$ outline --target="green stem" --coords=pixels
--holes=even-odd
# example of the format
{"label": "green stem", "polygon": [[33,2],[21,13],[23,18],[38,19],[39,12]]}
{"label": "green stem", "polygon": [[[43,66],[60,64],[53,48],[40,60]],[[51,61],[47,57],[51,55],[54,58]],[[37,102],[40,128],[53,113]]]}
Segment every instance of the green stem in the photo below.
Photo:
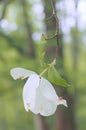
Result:
{"label": "green stem", "polygon": [[48,66],[47,68],[43,70],[40,74],[40,78],[49,68]]}
{"label": "green stem", "polygon": [[47,70],[48,72],[48,69],[52,67],[52,66],[56,64],[56,58],[54,58],[53,62],[51,64],[50,63],[48,67],[41,72],[39,76],[41,77]]}

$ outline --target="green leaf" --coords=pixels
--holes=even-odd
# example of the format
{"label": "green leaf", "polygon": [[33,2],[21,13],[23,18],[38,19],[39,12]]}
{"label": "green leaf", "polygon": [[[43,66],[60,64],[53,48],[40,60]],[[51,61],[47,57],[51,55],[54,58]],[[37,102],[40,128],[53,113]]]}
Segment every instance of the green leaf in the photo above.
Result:
{"label": "green leaf", "polygon": [[42,34],[41,39],[42,42],[45,43],[47,42],[46,37],[44,34]]}
{"label": "green leaf", "polygon": [[52,82],[53,84],[65,87],[68,87],[69,86],[66,80],[63,79],[54,67],[55,66],[53,66],[49,68],[48,73],[48,80]]}

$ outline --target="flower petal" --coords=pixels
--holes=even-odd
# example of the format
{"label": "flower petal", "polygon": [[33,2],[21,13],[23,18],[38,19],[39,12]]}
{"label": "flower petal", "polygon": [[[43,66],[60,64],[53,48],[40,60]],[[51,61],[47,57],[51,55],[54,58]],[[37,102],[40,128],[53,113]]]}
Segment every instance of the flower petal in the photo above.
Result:
{"label": "flower petal", "polygon": [[66,100],[61,98],[60,96],[58,99],[57,105],[65,105],[63,106],[68,107]]}
{"label": "flower petal", "polygon": [[40,88],[38,86],[36,89],[35,100],[35,104],[33,108],[31,108],[31,111],[36,114],[40,113],[40,109],[39,111],[40,106],[40,102],[42,102],[41,97]]}
{"label": "flower petal", "polygon": [[15,69],[11,69],[10,74],[11,72],[11,77],[12,75],[13,79],[15,79],[15,80],[20,78],[21,79],[27,78],[28,77],[32,74],[37,74],[35,72],[22,68],[13,68]]}
{"label": "flower petal", "polygon": [[50,100],[48,101],[54,101],[52,102],[56,105],[63,105],[67,107],[67,103],[66,100],[62,99],[59,97],[57,95],[54,88],[50,82],[44,78],[41,78],[40,85],[40,89],[43,96],[47,98],[46,99]]}
{"label": "flower petal", "polygon": [[55,113],[57,107],[58,106],[54,104],[53,101],[48,100],[45,96],[42,95],[41,90],[40,91],[41,86],[40,85],[37,89],[36,94],[36,96],[35,100],[36,98],[35,103],[36,101],[34,109],[30,110],[34,113],[40,113],[40,115],[45,116],[49,116]]}
{"label": "flower petal", "polygon": [[[23,98],[25,110],[28,111],[30,108],[30,110],[34,110],[35,105],[36,101],[35,103],[36,97],[36,90],[39,85],[40,78],[39,77],[37,74],[32,74],[28,79],[24,86],[23,91]],[[35,113],[35,112],[34,111],[34,113]]]}
{"label": "flower petal", "polygon": [[46,99],[50,100],[48,101],[53,101],[54,104],[57,104],[58,97],[56,93],[54,88],[50,82],[44,78],[41,78],[40,85],[40,89],[43,96],[47,98]]}
{"label": "flower petal", "polygon": [[51,101],[45,98],[46,97],[41,97],[42,101],[40,105],[40,109],[38,110],[40,110],[40,114],[43,116],[49,116],[55,113],[57,106],[58,105],[56,105]]}

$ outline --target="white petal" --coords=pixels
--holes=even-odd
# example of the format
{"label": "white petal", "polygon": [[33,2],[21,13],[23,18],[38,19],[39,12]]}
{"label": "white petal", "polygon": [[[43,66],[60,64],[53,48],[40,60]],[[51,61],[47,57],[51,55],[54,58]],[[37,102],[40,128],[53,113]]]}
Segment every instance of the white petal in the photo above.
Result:
{"label": "white petal", "polygon": [[11,72],[11,77],[12,75],[13,79],[15,79],[15,80],[20,78],[21,79],[27,78],[28,77],[32,74],[37,74],[35,72],[22,68],[13,68],[15,69],[11,69],[10,74]]}
{"label": "white petal", "polygon": [[49,116],[55,113],[57,106],[58,105],[55,105],[52,101],[48,100],[44,97],[42,97],[42,101],[40,105],[40,114],[43,116]]}
{"label": "white petal", "polygon": [[35,99],[36,101],[36,90],[39,85],[40,78],[39,77],[37,74],[32,74],[28,79],[24,86],[23,91],[23,98],[25,110],[28,111],[30,108],[30,110],[34,109],[36,103]]}
{"label": "white petal", "polygon": [[57,106],[58,105],[65,105],[63,106],[68,107],[66,100],[58,98]]}
{"label": "white petal", "polygon": [[58,97],[53,86],[52,85],[49,81],[43,78],[41,78],[40,85],[40,89],[43,96],[47,98],[45,99],[51,100],[49,101],[53,101],[54,104],[57,104],[58,98]]}
{"label": "white petal", "polygon": [[54,104],[53,101],[48,100],[45,96],[42,95],[41,90],[40,91],[41,86],[40,85],[37,89],[36,93],[36,97],[35,100],[36,98],[35,102],[36,101],[34,109],[31,109],[32,112],[36,114],[36,113],[40,113],[40,115],[45,116],[49,116],[55,113],[57,107],[58,106]]}
{"label": "white petal", "polygon": [[40,113],[40,108],[39,110],[40,106],[40,102],[42,102],[41,97],[40,88],[39,87],[37,88],[36,89],[35,102],[35,104],[33,108],[31,108],[31,111],[36,114]]}

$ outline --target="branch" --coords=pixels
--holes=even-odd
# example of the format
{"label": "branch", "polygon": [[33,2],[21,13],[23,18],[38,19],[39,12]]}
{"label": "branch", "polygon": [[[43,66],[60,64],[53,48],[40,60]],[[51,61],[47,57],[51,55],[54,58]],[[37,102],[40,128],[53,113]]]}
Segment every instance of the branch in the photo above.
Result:
{"label": "branch", "polygon": [[58,40],[59,32],[59,22],[58,18],[56,14],[56,10],[55,5],[53,0],[50,0],[53,12],[51,16],[46,20],[48,20],[52,19],[53,16],[56,22],[56,33],[55,34],[51,36],[47,36],[46,39],[47,40],[53,39],[53,38],[57,37],[57,41]]}
{"label": "branch", "polygon": [[57,33],[55,34],[54,35],[45,37],[45,40],[49,40],[54,38],[57,37]]}
{"label": "branch", "polygon": [[52,15],[47,19],[49,20],[53,18],[55,19],[55,25],[56,31],[54,35],[49,36],[45,36],[45,40],[49,40],[55,38],[56,36],[57,40],[57,44],[56,51],[56,56],[57,58],[59,47],[60,47],[59,44],[60,46],[59,41],[59,22],[56,12],[55,3],[54,5],[54,0],[50,0],[52,9],[53,14],[52,12]]}
{"label": "branch", "polygon": [[59,35],[59,22],[58,18],[56,14],[56,10],[55,5],[53,0],[51,0],[51,4],[53,11],[53,17],[55,18],[56,22],[56,34]]}

